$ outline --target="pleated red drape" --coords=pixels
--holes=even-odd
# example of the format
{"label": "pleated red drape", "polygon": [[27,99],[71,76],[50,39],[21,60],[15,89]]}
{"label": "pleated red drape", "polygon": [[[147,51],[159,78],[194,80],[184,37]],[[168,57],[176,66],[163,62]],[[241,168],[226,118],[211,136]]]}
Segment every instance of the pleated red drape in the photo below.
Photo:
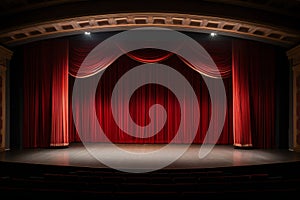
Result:
{"label": "pleated red drape", "polygon": [[[84,67],[81,66],[84,60],[88,53],[92,51],[94,47],[95,47],[105,39],[110,36],[116,34],[114,33],[109,34],[105,34],[95,35],[91,38],[87,38],[77,37],[70,39],[70,61],[69,74],[74,77],[83,78],[91,76],[106,68],[114,62],[117,59],[109,56],[99,61],[97,55],[94,56],[94,58],[89,58],[89,63],[85,63]],[[213,40],[198,34],[197,36],[193,35],[193,39],[199,43],[207,52],[216,64],[218,70],[216,71],[210,66],[205,66],[204,63],[198,63],[201,64],[201,69],[197,68],[190,63],[182,57],[178,56],[184,63],[184,64],[200,73],[205,76],[216,78],[220,76],[226,78],[231,76],[231,39],[226,38],[222,38],[219,40]],[[160,62],[169,58],[174,53],[159,49],[144,48],[144,49],[135,50],[131,52],[124,52],[127,56],[141,63],[151,63]],[[124,50],[120,47],[119,47],[121,52]],[[193,49],[187,49],[187,50],[193,51]],[[81,67],[80,72],[77,71]]]}
{"label": "pleated red drape", "polygon": [[275,52],[273,46],[252,41],[242,40],[233,40],[232,55],[232,70],[233,92],[233,107],[234,145],[245,147],[272,148],[275,146],[275,81],[275,69],[276,65],[275,60]]}
{"label": "pleated red drape", "polygon": [[[79,68],[87,53],[101,41],[110,36],[104,33],[105,37],[99,37],[95,40],[61,39],[56,39],[32,43],[24,46],[24,118],[23,147],[32,147],[66,146],[71,142],[79,142],[83,139],[90,142],[102,142],[106,140],[100,134],[95,131],[95,125],[99,123],[110,140],[117,143],[168,143],[173,139],[179,125],[181,113],[179,103],[174,94],[167,88],[160,85],[148,84],[137,89],[131,97],[129,106],[130,114],[135,123],[143,126],[149,124],[149,108],[154,104],[160,104],[165,108],[168,116],[166,123],[162,130],[154,136],[147,138],[140,138],[151,133],[139,133],[140,135],[130,136],[119,128],[113,118],[111,108],[111,95],[115,85],[122,75],[134,67],[144,63],[158,62],[170,66],[182,74],[189,82],[195,91],[200,109],[200,120],[194,143],[202,143],[209,125],[211,112],[210,97],[202,75],[206,75],[214,79],[215,72],[206,67],[202,73],[196,72],[191,65],[181,58],[174,54],[151,49],[130,52],[118,58],[108,58],[100,63],[95,63],[80,75],[80,81],[97,81],[93,75],[103,68],[107,68],[98,84],[95,99],[90,96],[82,96],[79,102],[72,103],[72,94],[73,84]],[[275,112],[275,86],[274,82],[275,64],[275,55],[273,46],[251,41],[234,39],[215,40],[208,40],[192,36],[208,51],[218,67],[224,82],[227,98],[227,110],[225,124],[217,144],[233,144],[237,146],[249,146],[265,148],[274,148],[275,138],[274,118]],[[89,112],[85,112],[87,116],[81,116],[82,111],[96,104],[97,119],[92,119]],[[79,125],[86,131],[79,138],[74,122],[74,117],[83,120]],[[191,135],[187,126],[183,137],[176,139],[175,143],[184,143],[190,139]],[[189,112],[193,110],[194,101],[186,97],[185,102]],[[122,122],[126,124],[129,116],[122,116]],[[121,111],[124,104],[120,101],[117,109]],[[215,136],[211,135],[207,142],[212,141]],[[141,78],[146,78],[148,74],[141,74]],[[126,95],[126,82],[123,86]],[[89,90],[89,88],[78,88],[82,90]],[[166,74],[167,79],[173,78]],[[135,130],[132,126],[132,135]]]}
{"label": "pleated red drape", "polygon": [[[141,126],[145,126],[150,123],[149,112],[149,108],[154,104],[160,104],[165,108],[168,116],[166,123],[162,130],[154,136],[147,138],[143,138],[152,133],[145,133],[141,135],[131,136],[119,128],[113,117],[111,107],[111,95],[115,85],[122,75],[136,66],[142,64],[124,55],[119,58],[111,65],[107,68],[99,82],[94,103],[92,94],[89,96],[79,97],[78,104],[73,104],[76,108],[72,109],[77,113],[73,113],[71,108],[69,116],[73,116],[80,118],[79,122],[80,130],[87,130],[83,133],[80,133],[81,138],[79,137],[75,127],[74,122],[70,117],[70,141],[79,142],[83,140],[86,142],[102,142],[106,140],[102,136],[95,131],[96,124],[99,123],[106,135],[112,142],[119,143],[169,143],[175,136],[180,124],[181,115],[179,102],[172,92],[163,86],[154,84],[150,84],[140,87],[133,95],[130,99],[129,109],[131,116],[136,123]],[[201,111],[200,116],[199,128],[193,143],[203,143],[210,120],[211,111],[210,108],[210,97],[205,83],[201,75],[186,65],[175,55],[162,62],[162,63],[172,67],[177,70],[188,79],[196,94],[198,102],[194,102],[188,98],[184,102],[189,109],[185,112],[193,112],[193,104],[198,103]],[[229,101],[227,103],[228,110],[223,131],[218,141],[218,144],[232,144],[232,110],[231,78],[226,78],[224,82]],[[192,135],[189,131],[190,127],[185,127],[183,137],[173,141],[175,143],[185,143],[191,139]],[[92,108],[95,102],[98,119],[92,119],[91,112],[84,112],[80,110]],[[120,98],[117,109],[121,112],[124,106],[124,102]],[[76,80],[77,81],[96,81],[95,77],[92,76],[84,79]],[[129,116],[122,115],[122,121],[126,126]],[[136,134],[135,127],[128,127],[133,131],[129,134]],[[74,81],[74,77],[70,77],[70,88]],[[126,87],[130,84],[125,82],[123,91],[126,93]],[[216,135],[212,135],[212,137],[208,138],[208,142],[212,141]],[[139,78],[146,78],[147,74],[141,74]],[[82,90],[89,90],[89,88],[79,88]],[[160,115],[155,118],[160,121]],[[166,74],[166,78],[172,79]],[[86,116],[82,116],[83,112]]]}
{"label": "pleated red drape", "polygon": [[65,146],[69,144],[68,125],[68,44],[68,40],[61,39],[51,40],[34,43],[24,46],[24,118],[23,147],[38,147],[61,146]]}
{"label": "pleated red drape", "polygon": [[[130,113],[135,123],[141,126],[145,126],[150,122],[149,113],[149,108],[154,104],[160,104],[165,108],[168,116],[166,123],[162,130],[154,136],[145,138],[152,133],[143,133],[140,135],[131,136],[120,129],[113,118],[111,108],[111,95],[115,85],[122,75],[136,66],[146,63],[151,63],[158,62],[164,64],[173,68],[180,72],[191,84],[196,94],[201,112],[199,124],[194,125],[199,127],[193,143],[202,143],[205,137],[210,121],[211,110],[210,97],[205,83],[201,74],[194,70],[179,57],[172,53],[155,49],[140,49],[123,55],[110,64],[103,74],[98,86],[94,103],[93,96],[80,96],[80,100],[72,102],[70,99],[70,106],[76,106],[69,109],[70,131],[70,141],[77,142],[83,140],[86,142],[102,142],[106,139],[95,131],[96,124],[99,123],[106,135],[112,142],[121,143],[169,143],[174,137],[179,127],[181,116],[179,102],[171,91],[160,85],[148,84],[138,89],[133,95],[130,100]],[[226,56],[231,53],[231,40],[226,40],[216,46],[212,47],[209,50],[221,71],[225,71],[224,77],[224,81],[226,92],[228,98],[227,105],[228,110],[223,131],[217,143],[220,144],[232,144],[233,139],[232,130],[232,87],[231,72],[231,57]],[[70,75],[70,98],[72,95],[72,86],[76,77],[76,71],[85,57],[85,53],[95,47],[95,43],[91,43],[77,40],[70,40],[70,71],[74,71]],[[191,139],[191,134],[188,127],[184,127],[184,137],[176,139],[175,143],[185,143]],[[94,120],[90,112],[83,112],[83,109],[88,109],[95,104],[98,119]],[[76,81],[96,81],[95,77],[87,75],[86,77],[79,76]],[[193,107],[194,103],[191,99],[187,98],[185,102],[189,110],[185,112],[193,112]],[[79,121],[80,130],[85,130],[84,133],[80,133],[80,138],[75,127],[73,116]],[[102,62],[90,67],[92,73],[97,65],[100,69],[108,63]],[[125,106],[120,99],[117,109],[122,113],[122,108]],[[122,123],[126,125],[128,121],[129,116],[122,116]],[[137,134],[133,126],[128,128],[133,131],[129,134]],[[147,78],[148,74],[140,74],[140,79]],[[213,141],[217,134],[208,138],[208,142]],[[126,94],[126,82],[123,90]],[[91,88],[79,88],[86,91]],[[225,52],[223,60],[221,52]],[[167,80],[173,78],[166,75]],[[219,52],[219,54],[214,55],[213,52]],[[160,115],[155,118],[160,120]],[[217,125],[218,122],[211,122]],[[210,71],[208,67],[206,71]]]}
{"label": "pleated red drape", "polygon": [[[232,45],[231,38],[221,37],[212,39],[212,38],[202,36],[202,37],[196,36],[198,35],[191,34],[191,35],[195,41],[196,40],[207,52],[211,57],[215,63],[217,67],[217,70],[213,70],[211,66],[202,66],[200,70],[200,73],[206,76],[215,78],[221,76],[222,78],[226,78],[231,77],[232,71],[232,49]],[[193,67],[188,61],[181,57],[179,58],[184,61],[185,64],[194,69],[194,65]]]}

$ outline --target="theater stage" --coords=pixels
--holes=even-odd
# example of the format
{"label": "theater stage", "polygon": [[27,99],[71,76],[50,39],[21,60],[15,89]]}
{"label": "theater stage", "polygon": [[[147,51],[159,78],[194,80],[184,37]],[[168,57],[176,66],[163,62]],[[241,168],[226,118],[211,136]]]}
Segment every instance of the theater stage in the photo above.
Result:
{"label": "theater stage", "polygon": [[[288,150],[289,149],[244,149],[236,148],[230,145],[216,145],[208,155],[201,159],[198,156],[200,145],[192,144],[188,149],[181,157],[174,162],[163,168],[166,169],[184,169],[207,168],[212,168],[238,166],[246,166],[283,163],[300,161],[300,153]],[[71,166],[95,168],[110,168],[94,157],[97,150],[92,155],[85,147],[82,143],[73,143],[65,148],[41,148],[14,150],[8,150],[0,153],[0,161],[5,162],[39,164],[61,166]],[[126,157],[122,157],[117,153],[116,149],[106,144],[94,144],[93,149],[101,149],[101,153],[106,152],[106,154],[118,169],[127,168],[124,166],[132,166],[132,160]],[[157,150],[165,146],[161,144],[117,144],[118,147],[128,152],[137,153],[143,153]],[[173,144],[169,153],[158,157],[146,158],[140,158],[145,165],[155,162],[161,163],[164,159],[168,159],[175,153],[186,147],[185,145],[177,144]]]}

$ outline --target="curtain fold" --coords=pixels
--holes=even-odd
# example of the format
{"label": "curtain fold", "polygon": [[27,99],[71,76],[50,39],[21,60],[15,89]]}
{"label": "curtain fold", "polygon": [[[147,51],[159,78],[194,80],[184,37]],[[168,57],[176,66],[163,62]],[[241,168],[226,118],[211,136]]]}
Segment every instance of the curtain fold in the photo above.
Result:
{"label": "curtain fold", "polygon": [[244,147],[273,148],[275,145],[275,94],[275,74],[276,62],[275,51],[273,46],[252,41],[242,40],[233,40],[232,65],[233,97],[233,106],[234,145]]}
{"label": "curtain fold", "polygon": [[[104,40],[108,37],[109,37],[115,34],[116,33],[104,33],[102,34],[98,34],[100,35],[95,34],[91,37],[79,37],[81,36],[74,37],[70,39],[69,50],[70,48],[69,55],[69,74],[74,77],[80,78],[84,78],[89,77],[95,74],[104,69],[114,62],[116,58],[113,56],[109,57],[106,57],[99,61],[97,55],[91,56],[89,60],[89,63],[84,63],[84,66],[82,66],[84,61],[86,57],[93,49],[95,47]],[[103,51],[107,51],[104,48]]]}
{"label": "curtain fold", "polygon": [[[249,146],[263,148],[273,148],[275,141],[275,93],[275,55],[273,46],[241,39],[209,40],[200,36],[193,35],[194,39],[204,47],[218,67],[219,71],[212,71],[209,67],[203,68],[205,71],[197,73],[191,64],[173,53],[152,49],[129,52],[117,58],[106,58],[100,61],[96,59],[79,74],[77,72],[87,54],[99,43],[111,35],[111,33],[88,39],[82,38],[55,39],[32,43],[24,46],[24,120],[23,147],[30,147],[66,146],[71,142],[80,142],[82,139],[89,142],[106,142],[105,138],[95,131],[95,126],[99,123],[110,140],[116,143],[168,143],[173,139],[178,129],[182,113],[177,98],[168,88],[155,84],[147,84],[137,89],[130,99],[129,108],[130,116],[120,115],[122,119],[120,121],[126,126],[130,117],[140,126],[145,126],[150,123],[149,110],[152,105],[159,104],[165,108],[168,117],[165,126],[153,137],[150,132],[137,132],[135,127],[128,127],[132,135],[126,134],[116,123],[112,116],[111,103],[111,96],[114,88],[121,76],[131,69],[143,63],[153,63],[157,62],[171,67],[176,70],[187,79],[195,91],[200,109],[200,120],[197,133],[194,142],[199,144],[203,142],[211,118],[211,105],[209,92],[202,76],[207,76],[211,79],[222,78],[225,87],[227,98],[227,108],[225,126],[216,144],[233,144],[237,146]],[[99,68],[103,75],[97,86],[95,98],[90,94],[72,102],[72,93],[74,81],[78,77],[82,81],[97,81],[95,74],[99,73]],[[174,143],[184,143],[190,140],[191,135],[189,128],[185,126],[183,136],[177,139]],[[188,107],[183,112],[193,112],[195,103],[186,96],[184,103]],[[73,119],[82,120],[79,124],[85,132],[79,137]],[[83,111],[92,107],[95,106],[97,114],[97,119],[92,118],[91,113]],[[121,114],[125,105],[121,98],[117,103],[117,109]],[[126,95],[126,88],[130,83],[123,83],[123,95]],[[207,142],[214,141],[215,135],[210,135]],[[144,79],[148,78],[146,74],[142,74],[139,78]],[[84,87],[78,89],[88,91],[91,89]],[[160,116],[158,116],[155,123],[159,125]],[[217,126],[219,122],[213,122],[212,126]],[[170,75],[166,74],[166,79],[171,79]],[[223,102],[218,102],[221,108]],[[216,74],[220,73],[221,77]]]}
{"label": "curtain fold", "polygon": [[[114,88],[121,76],[136,66],[140,65],[140,62],[132,59],[127,55],[123,55],[114,62],[103,72],[102,77],[99,82],[94,102],[92,96],[87,95],[78,97],[73,103],[73,108],[69,110],[70,116],[74,116],[79,123],[79,130],[85,130],[79,136],[75,127],[74,120],[70,121],[70,141],[77,142],[83,141],[88,142],[106,142],[105,138],[99,133],[96,132],[95,124],[99,123],[109,140],[115,143],[168,143],[173,140],[178,130],[180,123],[185,123],[185,119],[181,122],[181,112],[179,103],[175,95],[168,89],[160,85],[154,84],[148,84],[141,87],[136,90],[131,97],[129,106],[130,116],[125,116],[123,110],[125,105],[122,99],[118,99],[116,103],[119,113],[123,113],[121,116],[121,123],[126,126],[131,116],[135,123],[141,126],[145,126],[150,123],[149,112],[150,107],[155,104],[159,104],[163,106],[167,113],[167,119],[163,128],[155,135],[151,137],[152,132],[138,132],[135,127],[128,127],[129,133],[124,132],[116,123],[113,117],[111,107],[111,95]],[[175,54],[166,59],[161,61],[161,63],[171,67],[179,72],[187,79],[193,88],[196,94],[198,103],[186,96],[184,103],[187,109],[183,111],[189,113],[195,110],[193,106],[199,105],[201,111],[199,124],[195,124],[198,128],[195,138],[191,138],[193,134],[190,131],[190,127],[185,126],[182,136],[173,141],[174,143],[183,144],[191,140],[198,144],[203,143],[210,122],[211,110],[211,105],[209,93],[201,74],[197,73],[192,69],[184,64]],[[231,144],[233,140],[232,135],[232,112],[227,112],[225,124],[217,144]],[[227,104],[228,109],[232,110],[231,78],[224,79],[226,92],[229,98]],[[96,106],[97,119],[92,119],[91,112],[82,112],[87,110],[91,111],[92,106]],[[126,95],[126,88],[130,86],[130,82],[125,82],[122,87],[120,96]],[[94,76],[75,81],[87,81],[91,83],[96,80]],[[75,77],[70,76],[70,89],[72,89]],[[163,119],[157,113],[155,124],[159,124],[159,121]],[[140,74],[140,79],[147,79],[148,74]],[[212,135],[208,140],[210,144],[216,136]],[[78,89],[87,91],[91,88],[84,87]],[[170,75],[165,74],[166,80],[171,80]],[[157,51],[158,55],[165,55]],[[216,125],[218,122],[211,122]]]}
{"label": "curtain fold", "polygon": [[193,33],[187,33],[187,35],[191,37],[196,41],[204,48],[216,65],[217,69],[214,69],[210,66],[201,66],[201,68],[200,69],[196,69],[190,62],[183,58],[179,56],[180,59],[188,66],[194,69],[200,73],[206,76],[213,78],[227,78],[231,76],[232,72],[232,39],[230,38],[219,36],[216,38],[212,38],[209,36],[205,36]]}
{"label": "curtain fold", "polygon": [[145,49],[134,50],[136,51],[127,52],[126,55],[135,60],[139,62],[146,63],[151,63],[160,62],[170,57],[170,56],[174,54],[172,52],[168,52],[163,50],[147,48],[143,48]]}
{"label": "curtain fold", "polygon": [[68,127],[68,45],[68,40],[60,39],[56,40],[51,40],[33,43],[25,46],[24,51],[24,118],[23,147],[40,147],[61,146],[65,146],[69,144]]}
{"label": "curtain fold", "polygon": [[[99,35],[89,39],[87,38],[76,38],[70,40],[70,59],[69,74],[74,77],[81,78],[85,78],[96,74],[111,65],[117,58],[110,54],[102,59],[96,54],[91,53],[94,47],[95,47],[105,39],[108,35],[99,34]],[[185,64],[185,65],[190,67],[199,73],[212,78],[226,78],[231,76],[231,40],[223,38],[220,40],[209,40],[208,38],[198,35],[192,39],[194,39],[206,50],[210,57],[203,57],[203,59],[212,59],[216,65],[217,69],[214,69],[210,66],[206,66],[207,61],[197,60],[200,62],[201,68],[194,66],[188,61],[180,56],[178,56]],[[115,47],[111,49],[102,49],[103,53],[111,50],[120,51],[120,54],[125,54],[132,59],[142,63],[152,63],[164,61],[174,54],[174,53],[159,49],[145,48],[136,50],[129,52],[125,52],[122,47],[121,47],[116,44],[111,44]],[[184,47],[189,51],[194,51],[193,47]],[[89,57],[88,61],[84,59],[89,53]],[[180,51],[180,45],[178,48],[173,51]],[[110,34],[114,36],[114,33]]]}
{"label": "curtain fold", "polygon": [[69,106],[68,91],[69,87],[68,86],[68,41],[63,41],[54,45],[54,48],[61,47],[63,48],[55,49],[55,59],[52,59],[52,88],[51,86],[52,94],[52,115],[51,120],[52,118],[51,129],[52,127],[50,146],[67,146],[69,143],[69,136],[68,123],[69,125],[68,116]]}
{"label": "curtain fold", "polygon": [[[217,144],[231,144],[233,139],[232,128],[232,123],[231,56],[231,40],[215,41],[208,41],[200,36],[197,41],[206,49],[219,69],[219,71],[214,71],[208,66],[200,73],[195,71],[195,67],[178,56],[170,52],[162,50],[149,48],[136,50],[125,54],[111,63],[104,61],[94,62],[91,67],[87,66],[86,76],[82,76],[75,73],[82,63],[85,57],[100,41],[101,37],[92,42],[83,38],[81,39],[70,40],[70,90],[71,92],[75,78],[83,78],[76,81],[89,81],[93,82],[95,78],[90,75],[97,70],[106,69],[98,85],[95,102],[91,100],[91,96],[87,95],[76,100],[70,103],[69,117],[70,123],[70,141],[80,142],[82,139],[88,142],[96,141],[101,142],[106,140],[95,132],[95,124],[99,123],[111,141],[119,143],[168,143],[173,139],[178,129],[180,122],[180,106],[173,93],[167,89],[161,86],[152,84],[144,86],[138,89],[131,98],[130,103],[130,114],[134,121],[143,127],[149,123],[149,108],[154,104],[160,104],[166,109],[168,118],[165,125],[161,131],[154,136],[144,139],[139,137],[145,137],[151,133],[137,133],[133,126],[128,128],[132,130],[130,134],[140,134],[142,135],[131,136],[120,129],[114,120],[112,115],[110,99],[114,86],[121,76],[133,67],[145,63],[153,63],[158,62],[172,67],[184,75],[186,79],[190,82],[195,91],[198,98],[198,104],[201,110],[200,116],[201,120],[199,124],[194,125],[199,126],[194,143],[202,143],[206,134],[210,120],[211,112],[210,97],[205,83],[201,76],[204,75],[213,78],[223,78],[228,99],[227,104],[228,111],[226,115],[224,129]],[[91,112],[82,112],[95,104],[99,121],[92,120]],[[176,143],[184,143],[190,140],[191,134],[187,126],[185,130],[184,137],[177,140]],[[73,116],[79,121],[80,130],[87,130],[82,133],[80,138],[75,127]],[[185,103],[189,109],[185,112],[193,112],[193,106],[194,102],[187,98]],[[118,104],[118,111],[122,114],[123,103],[121,100]],[[123,125],[128,123],[128,116],[122,116],[122,120]],[[147,78],[147,75],[141,74],[139,78],[143,79]],[[216,137],[212,135],[208,142],[212,141]],[[88,91],[87,87],[78,89]],[[214,122],[213,126],[217,126],[218,122]],[[126,83],[123,91],[126,92]],[[172,78],[166,74],[166,78]],[[156,119],[161,119],[158,115]],[[79,105],[80,103],[86,106]],[[83,121],[79,120],[81,117]]]}
{"label": "curtain fold", "polygon": [[211,67],[209,66],[202,66],[202,67],[199,72],[198,69],[185,59],[183,57],[179,56],[178,56],[186,65],[204,75],[213,78],[226,78],[230,77],[232,72],[231,65],[225,66],[220,67],[220,65],[215,69],[211,69]]}

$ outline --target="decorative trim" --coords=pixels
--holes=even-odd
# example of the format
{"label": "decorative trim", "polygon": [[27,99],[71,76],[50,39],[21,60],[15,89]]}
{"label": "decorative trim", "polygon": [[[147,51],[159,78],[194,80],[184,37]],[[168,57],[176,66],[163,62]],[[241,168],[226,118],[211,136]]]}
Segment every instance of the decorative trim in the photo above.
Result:
{"label": "decorative trim", "polygon": [[221,34],[225,34],[233,36],[244,37],[271,42],[286,46],[294,45],[296,42],[300,41],[300,34],[287,30],[282,30],[278,28],[250,22],[235,20],[227,18],[222,18],[207,16],[172,13],[119,13],[117,14],[109,14],[101,15],[85,16],[74,18],[69,18],[30,25],[26,27],[22,27],[11,30],[2,31],[0,34],[0,42],[6,45],[11,46],[21,43],[25,43],[29,41],[45,38],[65,35],[76,34],[86,31],[98,32],[101,31],[124,30],[132,28],[149,26],[164,27],[179,30],[186,30],[194,32],[216,32]]}

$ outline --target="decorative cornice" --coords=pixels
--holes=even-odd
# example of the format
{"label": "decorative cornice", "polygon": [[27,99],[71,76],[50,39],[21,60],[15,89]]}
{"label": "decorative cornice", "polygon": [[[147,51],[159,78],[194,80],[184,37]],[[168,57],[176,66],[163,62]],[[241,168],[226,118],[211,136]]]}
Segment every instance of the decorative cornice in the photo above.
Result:
{"label": "decorative cornice", "polygon": [[[290,65],[291,63],[292,67],[298,66],[300,65],[300,45],[299,45],[295,47],[289,50],[288,50],[286,54],[287,54],[289,61],[290,59]],[[300,71],[300,68],[299,67],[297,68],[292,68],[295,70]]]}
{"label": "decorative cornice", "polygon": [[2,68],[7,68],[7,62],[10,61],[13,54],[13,52],[4,47],[0,45],[0,64],[1,68],[0,71],[1,71],[5,70]]}
{"label": "decorative cornice", "polygon": [[288,57],[292,57],[296,55],[300,55],[300,45],[297,46],[287,51],[287,53]]}
{"label": "decorative cornice", "polygon": [[12,54],[13,56],[13,52],[10,50],[2,46],[0,46],[0,55],[1,57],[5,57],[5,59],[9,59],[10,61]]}
{"label": "decorative cornice", "polygon": [[285,46],[291,46],[300,41],[300,33],[297,33],[286,30],[282,30],[278,28],[249,22],[217,17],[184,14],[172,13],[119,13],[117,14],[111,14],[87,16],[74,18],[70,18],[30,25],[31,26],[17,28],[13,30],[3,31],[0,34],[0,42],[8,46],[12,46],[30,41],[37,40],[49,37],[56,37],[66,35],[77,34],[86,31],[97,32],[101,31],[122,30],[127,30],[131,28],[151,26],[171,28],[177,30],[186,30],[196,32],[212,32],[239,37],[243,37],[274,43]]}

